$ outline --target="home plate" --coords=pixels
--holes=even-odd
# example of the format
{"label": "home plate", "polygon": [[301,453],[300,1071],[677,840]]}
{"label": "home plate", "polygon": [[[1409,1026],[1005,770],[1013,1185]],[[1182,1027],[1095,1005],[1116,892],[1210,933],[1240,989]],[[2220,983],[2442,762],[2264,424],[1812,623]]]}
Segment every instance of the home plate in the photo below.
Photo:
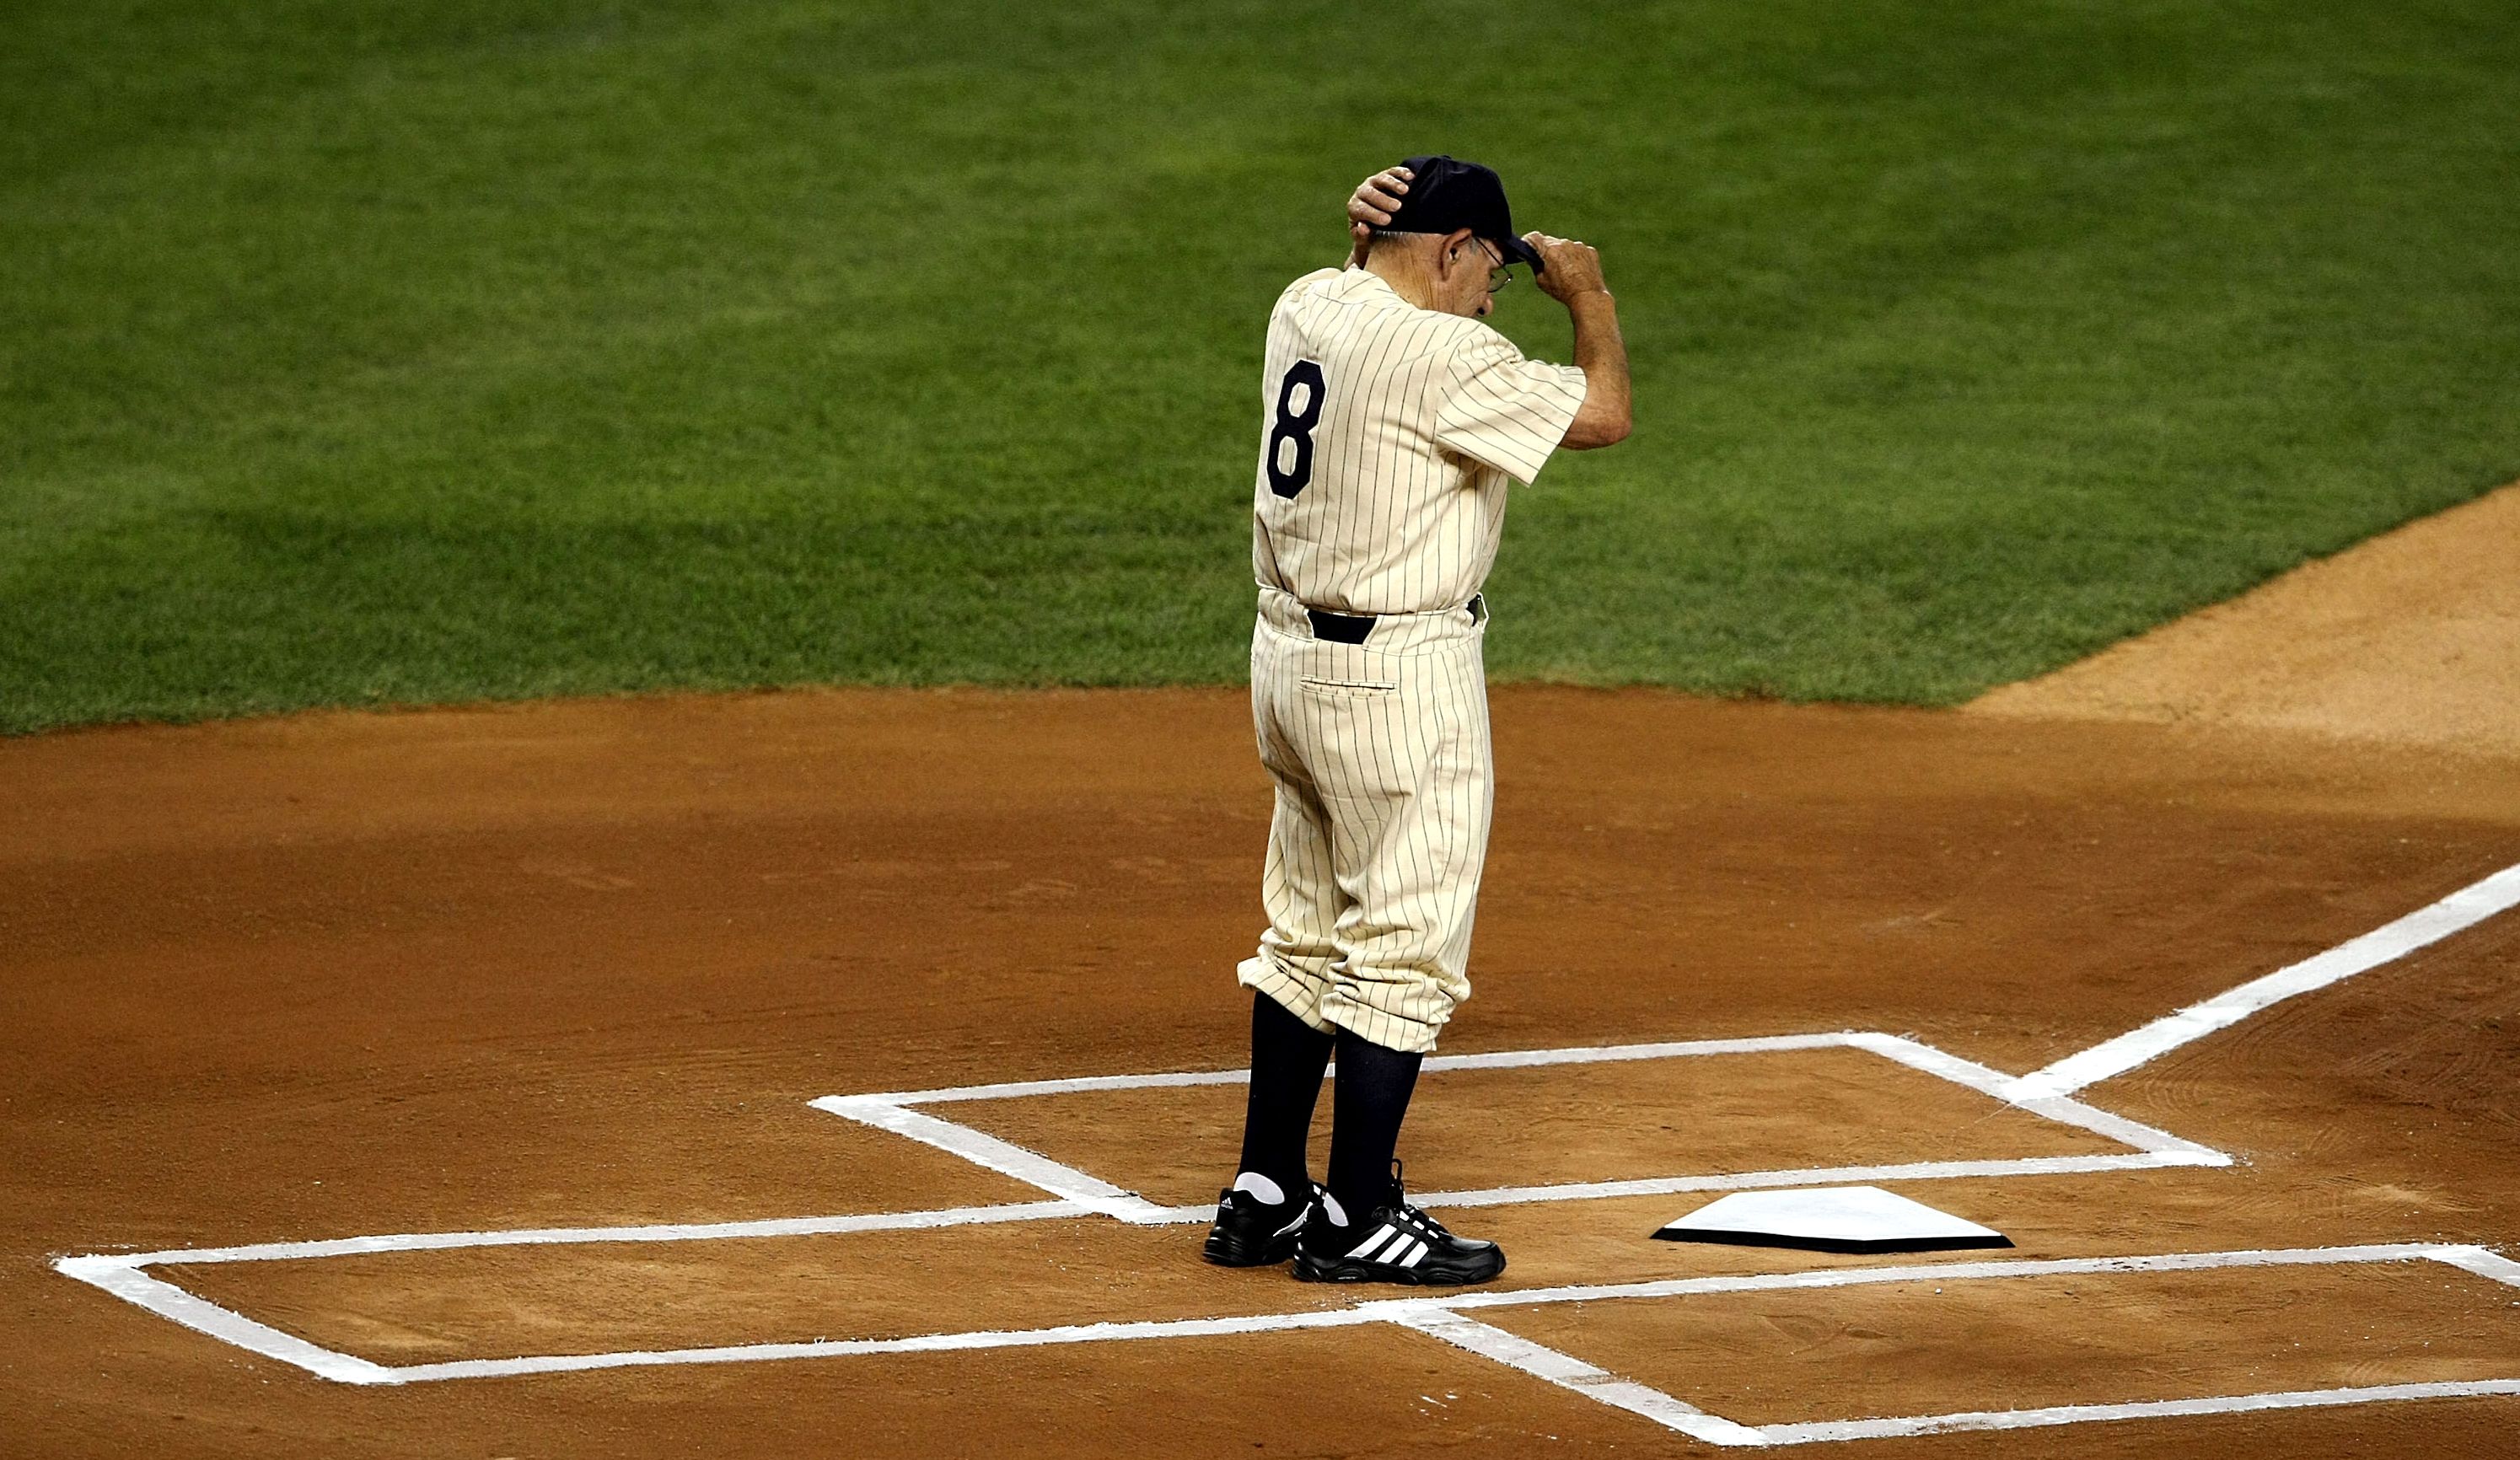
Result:
{"label": "home plate", "polygon": [[1748,1191],[1728,1195],[1660,1228],[1652,1236],[1667,1240],[1790,1248],[1848,1253],[1885,1253],[2012,1247],[2010,1240],[1999,1232],[1875,1186]]}

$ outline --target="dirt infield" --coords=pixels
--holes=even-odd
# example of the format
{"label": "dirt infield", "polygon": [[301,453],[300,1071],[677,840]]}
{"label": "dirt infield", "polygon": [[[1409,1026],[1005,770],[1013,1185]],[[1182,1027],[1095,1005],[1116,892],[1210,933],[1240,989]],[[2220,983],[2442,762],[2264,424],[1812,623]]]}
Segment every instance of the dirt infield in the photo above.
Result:
{"label": "dirt infield", "polygon": [[[932,1353],[895,1351],[356,1388],[251,1354],[60,1275],[56,1257],[396,1233],[721,1221],[1020,1204],[1042,1193],[956,1156],[807,1106],[816,1096],[1238,1066],[1247,1013],[1230,972],[1253,942],[1267,801],[1239,693],[840,691],[104,730],[0,743],[0,1455],[1697,1454],[1697,1440],[1419,1332],[1386,1323]],[[2019,1075],[2370,930],[2520,860],[2520,760],[2231,730],[1701,702],[1673,696],[1518,687],[1495,700],[1502,788],[1470,1002],[1446,1038],[1447,1053],[1881,1030]],[[1702,1293],[1481,1310],[1482,1321],[1751,1425],[2520,1377],[2520,1293],[2434,1263],[2396,1262]],[[2096,1106],[2234,1156],[2235,1165],[1885,1181],[1896,1190],[2007,1231],[2023,1261],[2371,1244],[2520,1242],[2520,911],[2201,1039],[2082,1094]],[[1197,1262],[1198,1228],[1088,1217],[624,1246],[561,1244],[167,1266],[158,1275],[232,1310],[380,1364],[864,1339],[1114,1321],[1328,1313],[1358,1298]],[[1403,1151],[1421,1190],[1882,1163],[2084,1157],[2116,1144],[1853,1048],[1430,1076]],[[1855,1441],[1865,1456],[2509,1455],[2520,1400],[2506,1394]],[[1166,1204],[1209,1198],[1233,1156],[1234,1088],[1010,1097],[956,1119]],[[1505,1290],[1875,1266],[1917,1261],[1652,1243],[1645,1234],[1703,1194],[1493,1204],[1453,1215],[1513,1254]]]}
{"label": "dirt infield", "polygon": [[2294,730],[2378,743],[2520,757],[2520,483],[2280,576],[2240,598],[2201,610],[2042,679],[1997,688],[1970,705],[1972,714],[2097,719]]}

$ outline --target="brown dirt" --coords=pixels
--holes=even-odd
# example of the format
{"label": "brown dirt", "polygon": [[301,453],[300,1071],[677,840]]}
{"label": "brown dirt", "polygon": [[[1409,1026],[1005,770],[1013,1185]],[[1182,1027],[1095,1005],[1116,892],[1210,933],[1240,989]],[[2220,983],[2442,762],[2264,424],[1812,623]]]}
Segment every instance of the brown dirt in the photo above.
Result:
{"label": "brown dirt", "polygon": [[2271,1390],[2498,1379],[2510,1374],[2513,1317],[2510,1288],[2435,1263],[2300,1268],[2271,1282],[2264,1271],[2241,1270],[1938,1283],[1929,1280],[1825,1291],[1491,1310],[1481,1316],[1509,1331],[1571,1351],[1711,1411],[1752,1424],[1825,1422],[1858,1416],[1949,1413],[1984,1408],[1991,1393],[2012,1407],[2088,1403],[2096,1394],[2147,1399],[2199,1398]]}
{"label": "brown dirt", "polygon": [[[2006,1107],[1994,1099],[1863,1051],[1832,1049],[1653,1062],[1429,1074],[1427,1103],[1416,1111],[1423,1154],[1409,1169],[1411,1182],[1426,1191],[1620,1179],[1692,1172],[2122,1151],[2113,1141]],[[951,1118],[1097,1174],[1162,1204],[1188,1205],[1216,1199],[1215,1150],[1238,1147],[1243,1089],[1213,1086],[1187,1090],[1150,1089],[957,1105]],[[1317,1141],[1328,1140],[1328,1110],[1317,1111]]]}
{"label": "brown dirt", "polygon": [[[0,1455],[1356,1454],[1690,1451],[1688,1440],[1422,1338],[1375,1330],[349,1389],[244,1355],[50,1272],[52,1255],[394,1231],[796,1216],[1025,1199],[1003,1177],[804,1107],[820,1093],[1239,1064],[1246,1012],[1230,973],[1252,940],[1267,798],[1238,693],[856,692],[559,705],[77,733],[0,745]],[[1853,1028],[1904,1031],[2002,1069],[2026,1070],[2349,937],[2520,858],[2520,761],[2232,730],[1772,706],[1529,687],[1497,695],[1501,802],[1470,1004],[1447,1036],[1451,1051]],[[2241,1168],[1908,1184],[1908,1194],[2006,1229],[2028,1257],[2520,1235],[2520,918],[2505,918],[2206,1040],[2092,1092],[2098,1103],[2242,1155]],[[1988,1288],[1903,1327],[1888,1293],[1837,1304],[1807,1295],[1489,1315],[1692,1394],[1741,1394],[1750,1419],[2300,1387],[2450,1364],[2520,1375],[2520,1313],[2416,1274],[2300,1270],[2203,1281]],[[383,1359],[1305,1307],[1342,1298],[1195,1262],[1196,1229],[1127,1229],[1098,1218],[988,1229],[617,1250],[552,1248],[202,1268],[181,1275],[203,1293]],[[2075,1137],[1858,1056],[1831,1054],[1430,1080],[1409,1152],[1428,1186],[1833,1159],[2080,1149]],[[1867,1443],[1867,1455],[2507,1454],[2516,1401],[2486,1399]],[[1508,1244],[1512,1286],[1879,1261],[1647,1242],[1687,1196],[1488,1209],[1461,1222]],[[1231,1159],[1232,1101],[1209,1089],[1165,1101],[1023,1101],[966,1115],[1170,1199],[1196,1200]],[[2046,1326],[2070,1302],[2087,1342]]]}
{"label": "brown dirt", "polygon": [[2197,612],[2044,678],[1995,689],[1967,707],[1973,713],[2243,727],[2309,731],[2360,741],[2520,755],[2520,483],[2278,577],[2240,598]]}

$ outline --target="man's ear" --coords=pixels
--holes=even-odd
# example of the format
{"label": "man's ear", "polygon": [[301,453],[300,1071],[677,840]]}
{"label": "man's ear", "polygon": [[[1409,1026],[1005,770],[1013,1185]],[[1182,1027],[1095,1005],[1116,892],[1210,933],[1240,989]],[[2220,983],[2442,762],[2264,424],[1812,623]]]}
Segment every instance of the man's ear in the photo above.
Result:
{"label": "man's ear", "polygon": [[1473,230],[1465,227],[1454,231],[1446,236],[1443,245],[1442,260],[1448,272],[1462,263],[1462,250],[1475,246]]}

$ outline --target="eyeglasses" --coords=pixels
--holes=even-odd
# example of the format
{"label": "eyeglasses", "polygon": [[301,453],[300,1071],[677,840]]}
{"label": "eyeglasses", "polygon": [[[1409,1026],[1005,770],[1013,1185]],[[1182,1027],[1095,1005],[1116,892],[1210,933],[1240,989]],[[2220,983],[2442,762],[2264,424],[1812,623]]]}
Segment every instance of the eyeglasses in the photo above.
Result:
{"label": "eyeglasses", "polygon": [[1498,251],[1494,250],[1485,241],[1473,239],[1472,242],[1491,263],[1486,291],[1492,295],[1506,288],[1512,281],[1508,266]]}

